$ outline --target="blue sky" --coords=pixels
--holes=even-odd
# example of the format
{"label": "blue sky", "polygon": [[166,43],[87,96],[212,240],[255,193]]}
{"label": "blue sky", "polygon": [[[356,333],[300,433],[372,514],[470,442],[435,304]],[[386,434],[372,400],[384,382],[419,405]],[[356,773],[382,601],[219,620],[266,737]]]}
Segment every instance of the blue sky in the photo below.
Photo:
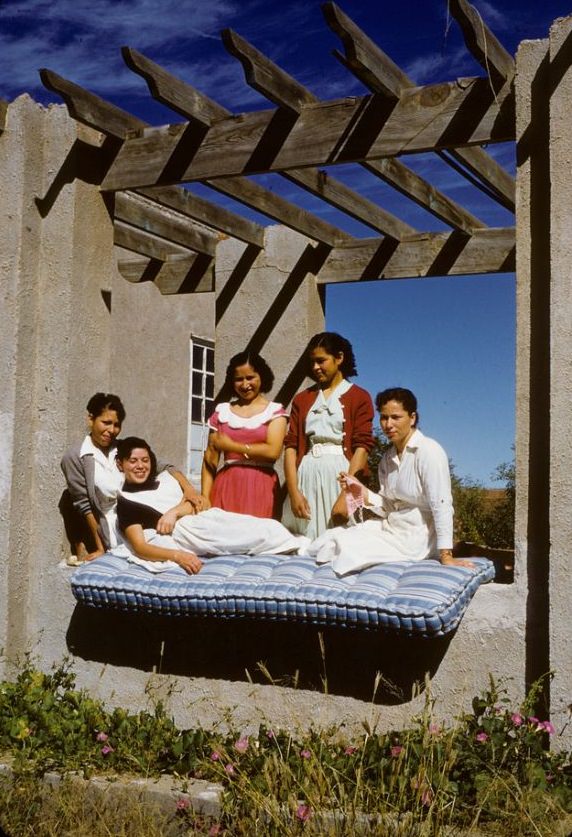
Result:
{"label": "blue sky", "polygon": [[[38,68],[47,67],[154,124],[181,121],[177,115],[153,102],[142,79],[124,66],[119,47],[131,45],[234,112],[269,107],[267,102],[245,84],[240,63],[228,55],[218,35],[223,27],[234,29],[323,99],[364,94],[364,88],[330,54],[341,45],[324,21],[319,0],[123,0],[0,0],[0,96],[10,100],[25,91],[44,104],[59,100],[40,85]],[[452,459],[458,474],[489,484],[496,465],[511,458],[514,435],[514,385],[515,327],[514,276],[508,275],[340,284],[327,289],[327,327],[345,334],[353,343],[358,361],[359,382],[373,393],[392,385],[408,386],[417,393],[423,430],[441,441]],[[377,0],[347,0],[338,4],[419,85],[482,73],[465,48],[456,23],[448,18],[446,0]],[[511,54],[521,40],[546,37],[551,21],[572,12],[572,0],[475,0],[476,7]],[[492,227],[512,224],[511,215],[475,189],[432,154],[406,159],[409,165]],[[440,222],[356,166],[342,166],[331,173],[420,230],[444,229]],[[314,199],[277,175],[257,179],[265,185],[357,236],[373,235],[368,228]],[[487,149],[508,170],[514,171],[514,148],[508,144]],[[204,188],[205,196],[267,224],[265,219]]]}

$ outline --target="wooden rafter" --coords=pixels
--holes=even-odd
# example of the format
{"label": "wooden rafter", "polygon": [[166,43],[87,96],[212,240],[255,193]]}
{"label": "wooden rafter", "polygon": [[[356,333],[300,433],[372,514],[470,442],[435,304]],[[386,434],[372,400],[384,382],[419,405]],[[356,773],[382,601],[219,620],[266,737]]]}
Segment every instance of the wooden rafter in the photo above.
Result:
{"label": "wooden rafter", "polygon": [[8,103],[5,99],[0,99],[0,134],[5,130],[7,113],[8,107]]}
{"label": "wooden rafter", "polygon": [[188,219],[173,212],[168,214],[157,204],[142,196],[127,192],[120,192],[115,195],[114,218],[121,222],[132,226],[190,250],[214,257],[218,237],[211,234],[197,226],[189,223]]}
{"label": "wooden rafter", "polygon": [[[340,38],[346,54],[334,53],[340,60],[368,89],[393,101],[398,101],[404,91],[414,87],[414,83],[334,2],[327,2],[323,7],[325,18],[330,27]],[[492,158],[482,148],[473,147],[460,149],[451,148],[441,155],[445,162],[450,163],[452,158],[470,171],[486,188],[487,192],[505,206],[513,211],[515,207],[515,188],[514,179]],[[460,9],[461,3],[465,10],[472,9],[464,0],[458,0],[456,6]],[[506,75],[505,82],[509,83],[512,79],[512,75]],[[495,40],[499,48],[495,55],[503,49]]]}
{"label": "wooden rafter", "polygon": [[[313,168],[299,170],[291,170],[283,175],[295,184],[304,188],[365,224],[382,233],[398,240],[414,232],[412,227],[324,172]],[[279,107],[297,115],[302,105],[319,101],[316,97],[242,38],[230,29],[222,31],[222,39],[228,51],[240,60],[244,68],[247,81],[251,86]]]}
{"label": "wooden rafter", "polygon": [[490,142],[502,142],[514,137],[514,99],[507,87],[494,96],[487,78],[473,78],[405,90],[388,117],[381,102],[374,96],[359,97],[303,106],[296,122],[285,127],[276,110],[254,112],[220,120],[212,125],[199,147],[186,143],[186,125],[171,125],[145,130],[124,142],[102,183],[104,189],[113,190],[243,175],[247,173],[279,172],[290,169],[373,160],[402,154]]}
{"label": "wooden rafter", "polygon": [[467,48],[487,73],[495,89],[501,89],[505,84],[513,79],[515,72],[515,60],[502,45],[487,26],[477,9],[465,0],[450,0],[449,9],[462,30]]}
{"label": "wooden rafter", "polygon": [[[241,61],[249,84],[268,99],[279,106],[298,113],[302,104],[308,104],[319,101],[314,95],[234,31],[227,29],[222,32],[223,42],[229,51]],[[470,234],[474,229],[486,226],[481,221],[455,202],[448,198],[418,175],[395,158],[367,163],[363,167],[371,171],[440,219],[454,228]],[[343,209],[343,205],[336,203],[336,183],[321,172],[312,191],[321,183],[333,190],[332,202]],[[313,170],[305,169],[306,175],[297,172],[298,178],[308,177]],[[381,232],[390,233],[381,223],[377,227]],[[372,218],[374,209],[366,210]]]}
{"label": "wooden rafter", "polygon": [[116,219],[113,226],[114,234],[114,244],[134,253],[163,262],[167,262],[170,256],[177,255],[187,258],[193,257],[194,253],[183,247],[175,245],[165,239]]}
{"label": "wooden rafter", "polygon": [[[70,81],[47,69],[42,69],[40,73],[42,81],[46,87],[62,97],[71,116],[79,122],[90,126],[110,137],[123,141],[130,131],[146,127],[148,123],[117,107]],[[264,233],[261,225],[254,223],[197,196],[188,190],[170,188],[156,190],[146,195],[155,201],[178,211],[192,219],[210,226],[219,231],[243,241],[262,247]]]}
{"label": "wooden rafter", "polygon": [[209,292],[214,291],[214,277],[212,259],[203,255],[197,254],[192,256],[169,256],[166,262],[154,259],[118,260],[118,269],[122,276],[129,281],[134,283],[153,281],[163,295],[186,293]]}
{"label": "wooden rafter", "polygon": [[175,187],[161,187],[150,189],[141,189],[137,193],[153,201],[157,201],[161,206],[175,210],[179,213],[202,223],[225,234],[262,249],[264,245],[264,227],[235,213],[230,212],[196,195],[189,190]]}
{"label": "wooden rafter", "polygon": [[457,232],[447,233],[420,233],[406,241],[393,244],[378,239],[366,240],[332,249],[317,277],[318,283],[325,284],[340,282],[439,276],[451,276],[507,272],[515,270],[515,232],[513,228],[487,229],[475,231],[470,238]]}
{"label": "wooden rafter", "polygon": [[[211,119],[211,124],[231,116],[227,109],[206,97],[189,84],[173,76],[138,51],[124,47],[122,52],[127,65],[145,79],[152,94],[158,101],[190,119]],[[245,178],[235,177],[232,182],[206,179],[205,183],[221,192],[252,207],[322,243],[333,244],[337,241],[351,238],[340,229],[321,221],[314,216],[285,201]],[[395,219],[395,223],[390,225],[388,215],[387,232],[397,238],[412,231],[409,226]],[[350,205],[354,208],[354,218],[358,215],[357,204],[363,207],[358,219],[363,220],[366,216],[365,200],[354,193],[355,203]],[[301,176],[299,185],[304,186]],[[321,197],[327,199],[323,194],[316,192]],[[294,175],[291,180],[297,182]]]}

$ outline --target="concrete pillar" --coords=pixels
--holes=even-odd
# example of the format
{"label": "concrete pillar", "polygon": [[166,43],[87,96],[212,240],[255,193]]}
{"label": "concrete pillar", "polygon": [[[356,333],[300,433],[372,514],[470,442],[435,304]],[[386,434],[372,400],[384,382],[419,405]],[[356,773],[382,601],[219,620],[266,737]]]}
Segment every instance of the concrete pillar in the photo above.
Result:
{"label": "concrete pillar", "polygon": [[27,651],[38,652],[45,622],[58,622],[58,606],[69,590],[60,591],[53,600],[45,596],[65,548],[58,503],[63,484],[58,463],[66,446],[83,433],[86,396],[108,384],[111,353],[109,313],[101,293],[109,279],[112,262],[112,225],[98,189],[74,179],[74,157],[83,144],[78,142],[77,127],[63,107],[51,106],[47,110],[24,95],[9,106],[5,132],[0,137],[0,175],[3,185],[0,207],[0,253],[3,323],[0,341],[2,401],[0,534],[1,588],[0,645],[11,659]]}
{"label": "concrete pillar", "polygon": [[[545,281],[550,281],[550,448],[548,457],[550,464],[550,558],[548,584],[550,600],[550,628],[549,632],[550,668],[554,673],[551,689],[551,717],[557,731],[566,726],[565,740],[557,745],[569,750],[572,746],[571,701],[572,669],[572,645],[570,641],[570,617],[572,601],[572,446],[570,442],[570,418],[572,407],[572,292],[571,268],[572,262],[572,122],[572,16],[555,22],[550,32],[550,59],[548,97],[550,105],[550,274],[545,274]],[[542,433],[542,428],[534,423],[536,433]]]}

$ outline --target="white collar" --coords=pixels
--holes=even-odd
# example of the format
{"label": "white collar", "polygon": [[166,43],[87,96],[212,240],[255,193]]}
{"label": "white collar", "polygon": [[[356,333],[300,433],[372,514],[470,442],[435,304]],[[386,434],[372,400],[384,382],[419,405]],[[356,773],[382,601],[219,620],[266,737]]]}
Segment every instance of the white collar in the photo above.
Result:
{"label": "white collar", "polygon": [[252,416],[246,417],[241,416],[233,412],[231,408],[236,402],[225,402],[221,403],[217,406],[216,411],[221,422],[235,428],[253,427],[257,427],[271,420],[277,414],[284,415],[285,413],[281,404],[271,401],[267,405],[261,412],[257,413]]}
{"label": "white collar", "polygon": [[89,433],[84,439],[80,449],[80,457],[88,455],[94,456],[95,459],[107,467],[116,467],[114,453],[116,446],[115,442],[111,444],[109,455],[107,456],[96,446],[95,446]]}

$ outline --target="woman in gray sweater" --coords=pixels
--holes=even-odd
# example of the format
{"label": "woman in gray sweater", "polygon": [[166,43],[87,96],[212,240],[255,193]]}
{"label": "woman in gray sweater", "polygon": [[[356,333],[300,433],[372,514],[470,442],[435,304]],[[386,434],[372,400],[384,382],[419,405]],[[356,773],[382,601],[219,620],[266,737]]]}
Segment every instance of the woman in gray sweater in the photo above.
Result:
{"label": "woman in gray sweater", "polygon": [[[88,433],[83,441],[71,447],[63,456],[61,464],[75,516],[79,516],[79,525],[71,528],[79,533],[72,539],[79,560],[90,560],[102,554],[108,549],[117,545],[116,516],[117,494],[123,483],[123,475],[117,466],[116,457],[117,438],[120,432],[126,413],[120,398],[113,394],[99,392],[92,396],[87,405]],[[206,501],[195,490],[184,476],[169,465],[162,464],[160,470],[168,468],[179,483],[191,505],[197,511],[207,507]],[[87,539],[89,546],[84,545]]]}

